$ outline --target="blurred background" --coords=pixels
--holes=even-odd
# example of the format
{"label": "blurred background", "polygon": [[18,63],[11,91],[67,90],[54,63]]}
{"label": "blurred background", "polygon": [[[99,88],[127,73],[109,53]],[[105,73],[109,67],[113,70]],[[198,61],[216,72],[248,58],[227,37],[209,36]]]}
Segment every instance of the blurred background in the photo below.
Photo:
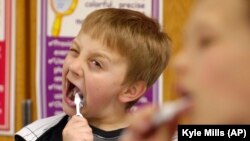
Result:
{"label": "blurred background", "polygon": [[[128,8],[141,11],[147,15],[159,20],[163,27],[163,30],[168,33],[172,41],[173,57],[182,45],[182,30],[190,10],[192,6],[193,0],[127,0],[125,3],[124,0],[46,0],[0,0],[0,141],[14,141],[13,137],[14,133],[29,123],[39,118],[47,117],[61,112],[61,106],[60,102],[61,96],[60,78],[62,61],[68,48],[69,44],[72,39],[78,32],[84,16],[95,9],[108,7],[111,5],[115,7]],[[173,91],[173,86],[175,77],[170,66],[164,72],[162,78],[147,92],[147,96],[140,100],[138,104],[139,105],[149,102],[161,103],[164,101],[169,101],[176,98]]]}

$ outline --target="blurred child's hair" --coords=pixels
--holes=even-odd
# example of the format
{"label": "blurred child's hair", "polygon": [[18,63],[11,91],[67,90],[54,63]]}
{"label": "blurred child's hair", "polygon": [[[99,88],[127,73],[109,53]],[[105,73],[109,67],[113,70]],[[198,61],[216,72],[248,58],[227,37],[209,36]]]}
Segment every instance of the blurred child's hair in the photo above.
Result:
{"label": "blurred child's hair", "polygon": [[127,58],[128,62],[128,68],[127,73],[125,77],[124,83],[132,84],[132,83],[140,80],[145,82],[149,88],[157,79],[163,71],[166,66],[168,62],[170,53],[169,40],[168,36],[162,32],[158,23],[152,19],[139,12],[134,11],[125,9],[107,8],[109,9],[105,9],[97,10],[88,15],[84,21],[81,31],[87,34],[92,38],[100,41],[107,47],[117,52],[122,56]]}

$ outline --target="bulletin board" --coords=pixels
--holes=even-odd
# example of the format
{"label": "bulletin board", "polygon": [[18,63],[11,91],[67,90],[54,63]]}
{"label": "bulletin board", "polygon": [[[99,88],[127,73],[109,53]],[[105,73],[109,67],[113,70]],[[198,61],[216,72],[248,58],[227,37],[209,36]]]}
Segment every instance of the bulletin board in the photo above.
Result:
{"label": "bulletin board", "polygon": [[[37,84],[37,106],[38,118],[42,118],[58,114],[62,112],[62,66],[65,57],[71,44],[72,39],[76,36],[80,29],[85,16],[97,9],[113,7],[116,8],[125,8],[139,11],[144,13],[148,16],[158,19],[161,24],[162,22],[162,0],[39,0],[37,3],[37,74],[36,80]],[[162,75],[153,86],[147,91],[145,96],[141,98],[133,109],[136,110],[138,106],[147,103],[157,103],[162,101]]]}
{"label": "bulletin board", "polygon": [[0,134],[5,135],[9,135],[13,134],[14,130],[14,102],[15,84],[14,80],[15,70],[14,65],[15,67],[15,46],[14,42],[15,38],[14,30],[15,24],[14,18],[15,16],[15,10],[14,12],[15,1],[13,0],[0,0]]}

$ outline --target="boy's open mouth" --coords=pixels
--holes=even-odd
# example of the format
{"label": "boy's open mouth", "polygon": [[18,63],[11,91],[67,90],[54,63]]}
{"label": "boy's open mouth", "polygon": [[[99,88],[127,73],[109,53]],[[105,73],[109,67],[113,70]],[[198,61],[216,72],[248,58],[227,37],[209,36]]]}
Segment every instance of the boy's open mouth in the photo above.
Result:
{"label": "boy's open mouth", "polygon": [[192,92],[187,89],[184,87],[180,85],[176,85],[175,87],[175,91],[177,94],[179,96],[186,99],[191,100],[192,100]]}
{"label": "boy's open mouth", "polygon": [[67,89],[66,90],[66,97],[67,97],[72,101],[74,101],[74,97],[77,92],[79,94],[81,99],[83,99],[83,94],[77,86],[76,86],[68,80],[67,79],[66,85]]}

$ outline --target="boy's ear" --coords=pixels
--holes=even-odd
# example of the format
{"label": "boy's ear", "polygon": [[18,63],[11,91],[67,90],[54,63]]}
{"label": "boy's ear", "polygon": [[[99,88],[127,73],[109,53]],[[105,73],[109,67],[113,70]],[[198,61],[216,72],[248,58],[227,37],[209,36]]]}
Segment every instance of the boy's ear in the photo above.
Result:
{"label": "boy's ear", "polygon": [[147,86],[145,82],[143,81],[138,81],[134,83],[126,88],[125,89],[122,93],[122,94],[119,95],[119,99],[120,101],[125,103],[130,102],[136,100],[142,96],[145,92],[147,88]]}

